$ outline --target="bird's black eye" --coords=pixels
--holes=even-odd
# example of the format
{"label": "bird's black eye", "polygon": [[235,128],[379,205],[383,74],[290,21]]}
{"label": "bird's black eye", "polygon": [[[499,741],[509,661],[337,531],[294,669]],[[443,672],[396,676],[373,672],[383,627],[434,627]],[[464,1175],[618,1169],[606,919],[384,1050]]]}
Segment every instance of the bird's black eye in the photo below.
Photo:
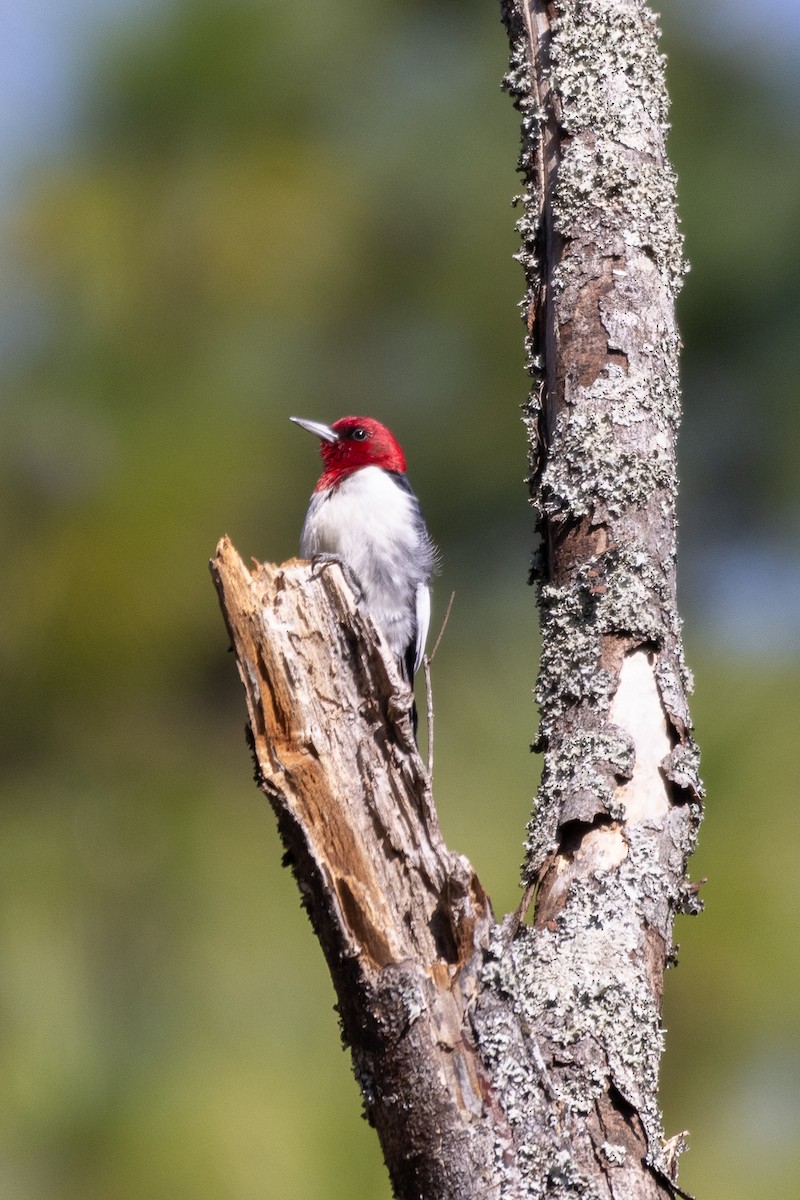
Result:
{"label": "bird's black eye", "polygon": [[351,431],[350,438],[355,441],[362,442],[368,439],[369,433],[364,427],[358,426]]}

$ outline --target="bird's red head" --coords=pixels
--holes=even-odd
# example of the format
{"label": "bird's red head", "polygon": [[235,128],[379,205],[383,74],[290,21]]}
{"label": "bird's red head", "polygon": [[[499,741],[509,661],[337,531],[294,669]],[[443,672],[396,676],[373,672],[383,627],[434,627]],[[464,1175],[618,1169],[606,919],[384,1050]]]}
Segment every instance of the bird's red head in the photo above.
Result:
{"label": "bird's red head", "polygon": [[377,421],[368,417],[346,416],[329,426],[292,417],[293,421],[319,437],[324,470],[315,490],[324,490],[338,483],[345,477],[355,471],[368,466],[376,466],[388,471],[404,474],[406,470],[406,461],[401,447],[392,433]]}

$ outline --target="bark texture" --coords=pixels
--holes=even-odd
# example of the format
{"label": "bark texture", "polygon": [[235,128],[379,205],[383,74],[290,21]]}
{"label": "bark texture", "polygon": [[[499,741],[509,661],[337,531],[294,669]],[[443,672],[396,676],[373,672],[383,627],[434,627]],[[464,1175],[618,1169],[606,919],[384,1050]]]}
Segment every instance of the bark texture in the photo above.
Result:
{"label": "bark texture", "polygon": [[247,568],[227,539],[220,541],[212,568],[246,694],[257,781],[273,805],[287,854],[335,983],[345,1043],[350,1047],[367,1117],[376,1126],[397,1196],[410,1198],[501,1196],[496,1145],[505,1135],[494,1119],[501,1110],[470,1031],[467,1012],[479,989],[484,947],[494,926],[489,902],[468,861],[445,848],[433,808],[428,777],[416,747],[410,714],[412,697],[385,642],[358,609],[337,565],[319,570],[299,561]]}
{"label": "bark texture", "polygon": [[657,1096],[663,972],[670,960],[674,914],[697,909],[696,891],[683,877],[700,818],[701,787],[686,695],[691,685],[684,661],[676,599],[675,444],[679,420],[678,352],[674,305],[684,269],[676,212],[674,177],[666,155],[667,97],[654,17],[640,0],[520,0],[502,6],[512,50],[506,85],[522,115],[520,254],[528,285],[525,307],[529,368],[535,380],[525,415],[530,440],[531,490],[542,541],[532,572],[541,605],[542,653],[537,695],[541,713],[538,747],[544,754],[542,783],[529,828],[524,879],[537,894],[533,939],[525,944],[532,984],[526,995],[553,1087],[584,1120],[573,1124],[571,1169],[587,1177],[604,1160],[609,1195],[641,1197],[661,1194],[680,1146],[663,1147]]}
{"label": "bark texture", "polygon": [[688,685],[675,600],[675,439],[678,421],[677,337],[672,306],[683,269],[674,205],[674,182],[665,154],[666,98],[653,18],[639,0],[565,0],[548,5],[521,0],[502,6],[512,50],[506,85],[522,115],[522,260],[528,284],[525,313],[534,386],[525,416],[531,444],[531,489],[543,540],[536,570],[544,648],[538,685],[544,776],[531,823],[522,881],[536,901],[530,925],[515,914],[498,923],[470,864],[444,846],[410,719],[411,697],[381,636],[359,610],[337,566],[320,570],[300,561],[247,568],[225,538],[211,566],[247,697],[257,781],[273,805],[290,862],[329,965],[367,1116],[378,1130],[396,1196],[405,1200],[660,1200],[680,1192],[674,1179],[681,1137],[664,1142],[657,1098],[663,972],[671,957],[673,916],[698,907],[684,872],[699,821],[701,792],[686,696]]}

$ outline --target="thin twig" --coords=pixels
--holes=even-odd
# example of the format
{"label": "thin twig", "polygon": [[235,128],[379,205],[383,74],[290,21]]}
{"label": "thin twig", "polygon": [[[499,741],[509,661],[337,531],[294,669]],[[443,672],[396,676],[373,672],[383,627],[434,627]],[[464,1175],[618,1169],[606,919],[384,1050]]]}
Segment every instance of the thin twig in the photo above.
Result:
{"label": "thin twig", "polygon": [[428,776],[432,780],[433,771],[434,717],[431,672],[431,665],[437,651],[449,619],[455,596],[455,590],[451,594],[441,627],[432,651],[430,655],[425,655],[423,660],[425,679],[427,714],[428,744]]}
{"label": "thin twig", "polygon": [[431,657],[425,655],[423,659],[425,682],[427,713],[428,752],[427,759],[429,781],[432,780],[433,768],[434,714],[431,675]]}
{"label": "thin twig", "polygon": [[439,633],[433,649],[429,657],[432,663],[435,656],[449,620],[455,596],[455,591],[452,591]]}

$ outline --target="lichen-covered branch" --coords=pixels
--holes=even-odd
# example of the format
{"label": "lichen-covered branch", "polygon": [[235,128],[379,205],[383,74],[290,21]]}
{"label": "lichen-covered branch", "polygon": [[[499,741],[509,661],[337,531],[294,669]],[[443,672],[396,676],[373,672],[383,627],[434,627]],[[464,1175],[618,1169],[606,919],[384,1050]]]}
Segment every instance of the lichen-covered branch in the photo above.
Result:
{"label": "lichen-covered branch", "polygon": [[[694,890],[683,877],[700,817],[701,788],[686,696],[689,689],[676,604],[675,445],[679,417],[678,350],[674,306],[683,271],[673,175],[666,154],[667,100],[654,16],[640,0],[510,0],[502,5],[512,51],[506,86],[522,116],[520,255],[528,285],[525,306],[529,368],[535,380],[525,414],[531,455],[531,492],[542,540],[533,571],[540,603],[542,652],[537,694],[541,715],[538,747],[544,754],[542,783],[529,829],[524,881],[537,894],[533,936],[515,945],[529,980],[525,999],[555,1091],[587,1119],[576,1133],[571,1169],[592,1173],[592,1164],[605,1158],[610,1196],[657,1195],[670,1190],[675,1149],[664,1150],[657,1099],[662,978],[671,953],[673,915],[698,908]],[[642,1164],[653,1173],[632,1190]]]}

